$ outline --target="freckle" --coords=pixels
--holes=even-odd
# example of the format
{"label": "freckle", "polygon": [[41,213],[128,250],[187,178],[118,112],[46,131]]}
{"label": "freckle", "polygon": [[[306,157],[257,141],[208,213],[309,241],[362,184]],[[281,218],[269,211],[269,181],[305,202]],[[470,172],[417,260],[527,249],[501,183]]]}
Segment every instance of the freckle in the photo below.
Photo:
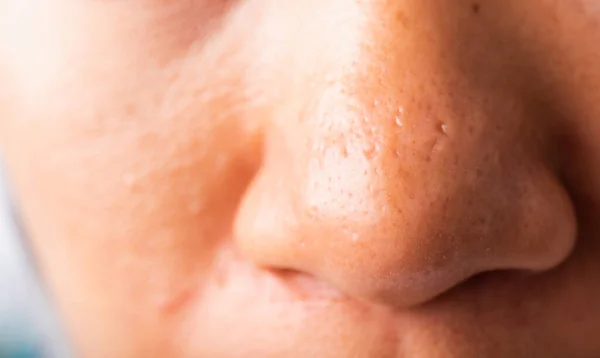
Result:
{"label": "freckle", "polygon": [[402,11],[398,11],[396,14],[396,20],[401,24],[404,29],[408,30],[410,26],[410,24],[408,16]]}
{"label": "freckle", "polygon": [[342,147],[342,156],[345,158],[349,157],[348,156],[348,150],[346,146],[344,144]]}
{"label": "freckle", "polygon": [[474,3],[471,5],[471,9],[474,14],[479,14],[480,10],[480,4],[478,3]]}

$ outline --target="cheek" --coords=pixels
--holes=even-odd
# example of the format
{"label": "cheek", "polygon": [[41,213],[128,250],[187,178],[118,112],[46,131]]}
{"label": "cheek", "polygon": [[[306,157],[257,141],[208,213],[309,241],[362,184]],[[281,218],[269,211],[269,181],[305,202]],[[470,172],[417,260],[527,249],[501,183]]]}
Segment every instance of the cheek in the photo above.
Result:
{"label": "cheek", "polygon": [[[230,234],[231,221],[239,198],[253,174],[259,152],[259,123],[248,118],[261,118],[268,109],[261,101],[271,95],[259,89],[245,87],[247,66],[241,66],[235,55],[243,51],[226,31],[222,36],[223,40],[212,46],[210,57],[198,48],[183,58],[180,53],[190,42],[166,27],[176,27],[173,21],[159,22],[157,12],[146,19],[131,17],[131,21],[123,22],[125,7],[105,5],[102,18],[93,14],[94,6],[66,6],[20,13],[16,7],[9,14],[16,16],[14,27],[0,29],[0,35],[13,40],[8,46],[0,46],[0,73],[12,74],[0,86],[1,102],[9,104],[0,110],[0,148],[5,156],[38,259],[52,289],[61,299],[59,303],[73,329],[83,346],[98,347],[92,340],[109,335],[116,346],[134,330],[140,336],[170,337],[168,330],[177,313],[200,287],[215,247],[226,241]],[[143,38],[144,29],[154,27],[154,32],[151,44]],[[19,39],[7,35],[17,30],[30,31]],[[110,322],[123,322],[122,327],[115,329]],[[186,17],[179,13],[181,23],[185,25]],[[121,356],[108,351],[104,356]]]}
{"label": "cheek", "polygon": [[[22,208],[38,258],[52,288],[61,298],[61,306],[77,329],[83,315],[88,322],[118,322],[128,317],[139,326],[140,320],[158,323],[153,327],[169,327],[169,313],[177,311],[200,285],[214,248],[228,238],[232,218],[238,199],[252,176],[258,151],[257,138],[250,129],[229,118],[202,117],[202,113],[220,112],[220,107],[208,105],[177,112],[162,112],[151,103],[133,98],[128,99],[148,111],[154,110],[161,115],[135,118],[133,109],[96,98],[93,120],[85,117],[85,109],[77,107],[67,111],[43,111],[48,107],[40,106],[8,124],[10,136],[2,144]],[[92,91],[98,88],[81,86]]]}

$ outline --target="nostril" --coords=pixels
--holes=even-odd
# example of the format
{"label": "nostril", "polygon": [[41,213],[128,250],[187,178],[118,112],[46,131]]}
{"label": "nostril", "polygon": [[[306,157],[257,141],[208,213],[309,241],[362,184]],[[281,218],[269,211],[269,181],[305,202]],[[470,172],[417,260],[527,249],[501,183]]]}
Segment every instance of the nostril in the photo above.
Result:
{"label": "nostril", "polygon": [[279,280],[298,298],[302,300],[320,300],[318,299],[335,300],[344,299],[345,295],[330,284],[312,275],[300,271],[289,269],[270,269],[269,272]]}

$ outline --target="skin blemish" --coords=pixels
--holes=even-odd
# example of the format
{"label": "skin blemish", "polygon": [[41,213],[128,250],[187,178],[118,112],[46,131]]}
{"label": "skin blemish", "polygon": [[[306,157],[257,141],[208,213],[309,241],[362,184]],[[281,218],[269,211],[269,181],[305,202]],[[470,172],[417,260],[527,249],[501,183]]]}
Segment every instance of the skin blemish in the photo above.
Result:
{"label": "skin blemish", "polygon": [[409,18],[408,17],[404,11],[399,10],[396,14],[396,19],[402,26],[405,30],[408,30],[410,26]]}
{"label": "skin blemish", "polygon": [[431,147],[427,156],[427,162],[431,162],[432,161],[432,157],[435,152],[436,152],[436,148],[438,144],[439,140],[440,139],[436,138],[431,146]]}
{"label": "skin blemish", "polygon": [[428,162],[432,160],[432,155],[438,151],[439,149],[438,147],[443,143],[445,138],[449,137],[448,132],[448,126],[446,123],[442,122],[438,124],[437,131],[438,132],[435,138],[432,143],[427,159]]}
{"label": "skin blemish", "polygon": [[445,136],[448,136],[448,127],[446,123],[441,123],[439,126],[439,132]]}
{"label": "skin blemish", "polygon": [[479,3],[473,3],[471,6],[472,13],[476,15],[479,14],[480,10],[481,7]]}
{"label": "skin blemish", "polygon": [[399,107],[398,110],[398,112],[395,118],[395,122],[398,127],[403,127],[404,123],[404,109],[403,107]]}

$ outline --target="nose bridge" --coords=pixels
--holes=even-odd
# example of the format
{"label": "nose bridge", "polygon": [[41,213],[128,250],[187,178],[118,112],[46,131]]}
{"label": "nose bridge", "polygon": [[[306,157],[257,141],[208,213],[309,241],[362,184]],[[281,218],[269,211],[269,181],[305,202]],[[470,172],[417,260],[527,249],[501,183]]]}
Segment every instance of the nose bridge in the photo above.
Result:
{"label": "nose bridge", "polygon": [[[427,6],[418,7],[418,2],[365,2],[357,13],[368,20],[357,19],[356,23],[363,27],[363,31],[355,31],[356,37],[343,37],[354,44],[340,44],[343,49],[353,48],[352,57],[341,59],[333,56],[334,61],[324,68],[317,86],[308,91],[294,112],[299,113],[297,122],[290,126],[290,116],[283,116],[280,135],[299,145],[291,151],[302,156],[286,163],[302,170],[302,187],[298,201],[322,218],[342,216],[357,224],[353,230],[359,230],[359,226],[368,231],[384,222],[397,223],[402,215],[402,206],[417,200],[421,206],[426,205],[423,199],[434,195],[435,189],[428,186],[428,177],[432,165],[440,165],[439,153],[450,151],[453,126],[465,121],[453,106],[453,97],[460,97],[462,89],[450,80],[454,70],[444,61],[440,61],[438,54],[445,51],[439,47],[440,32]],[[482,132],[475,124],[470,130]],[[300,134],[303,141],[295,140]]]}

